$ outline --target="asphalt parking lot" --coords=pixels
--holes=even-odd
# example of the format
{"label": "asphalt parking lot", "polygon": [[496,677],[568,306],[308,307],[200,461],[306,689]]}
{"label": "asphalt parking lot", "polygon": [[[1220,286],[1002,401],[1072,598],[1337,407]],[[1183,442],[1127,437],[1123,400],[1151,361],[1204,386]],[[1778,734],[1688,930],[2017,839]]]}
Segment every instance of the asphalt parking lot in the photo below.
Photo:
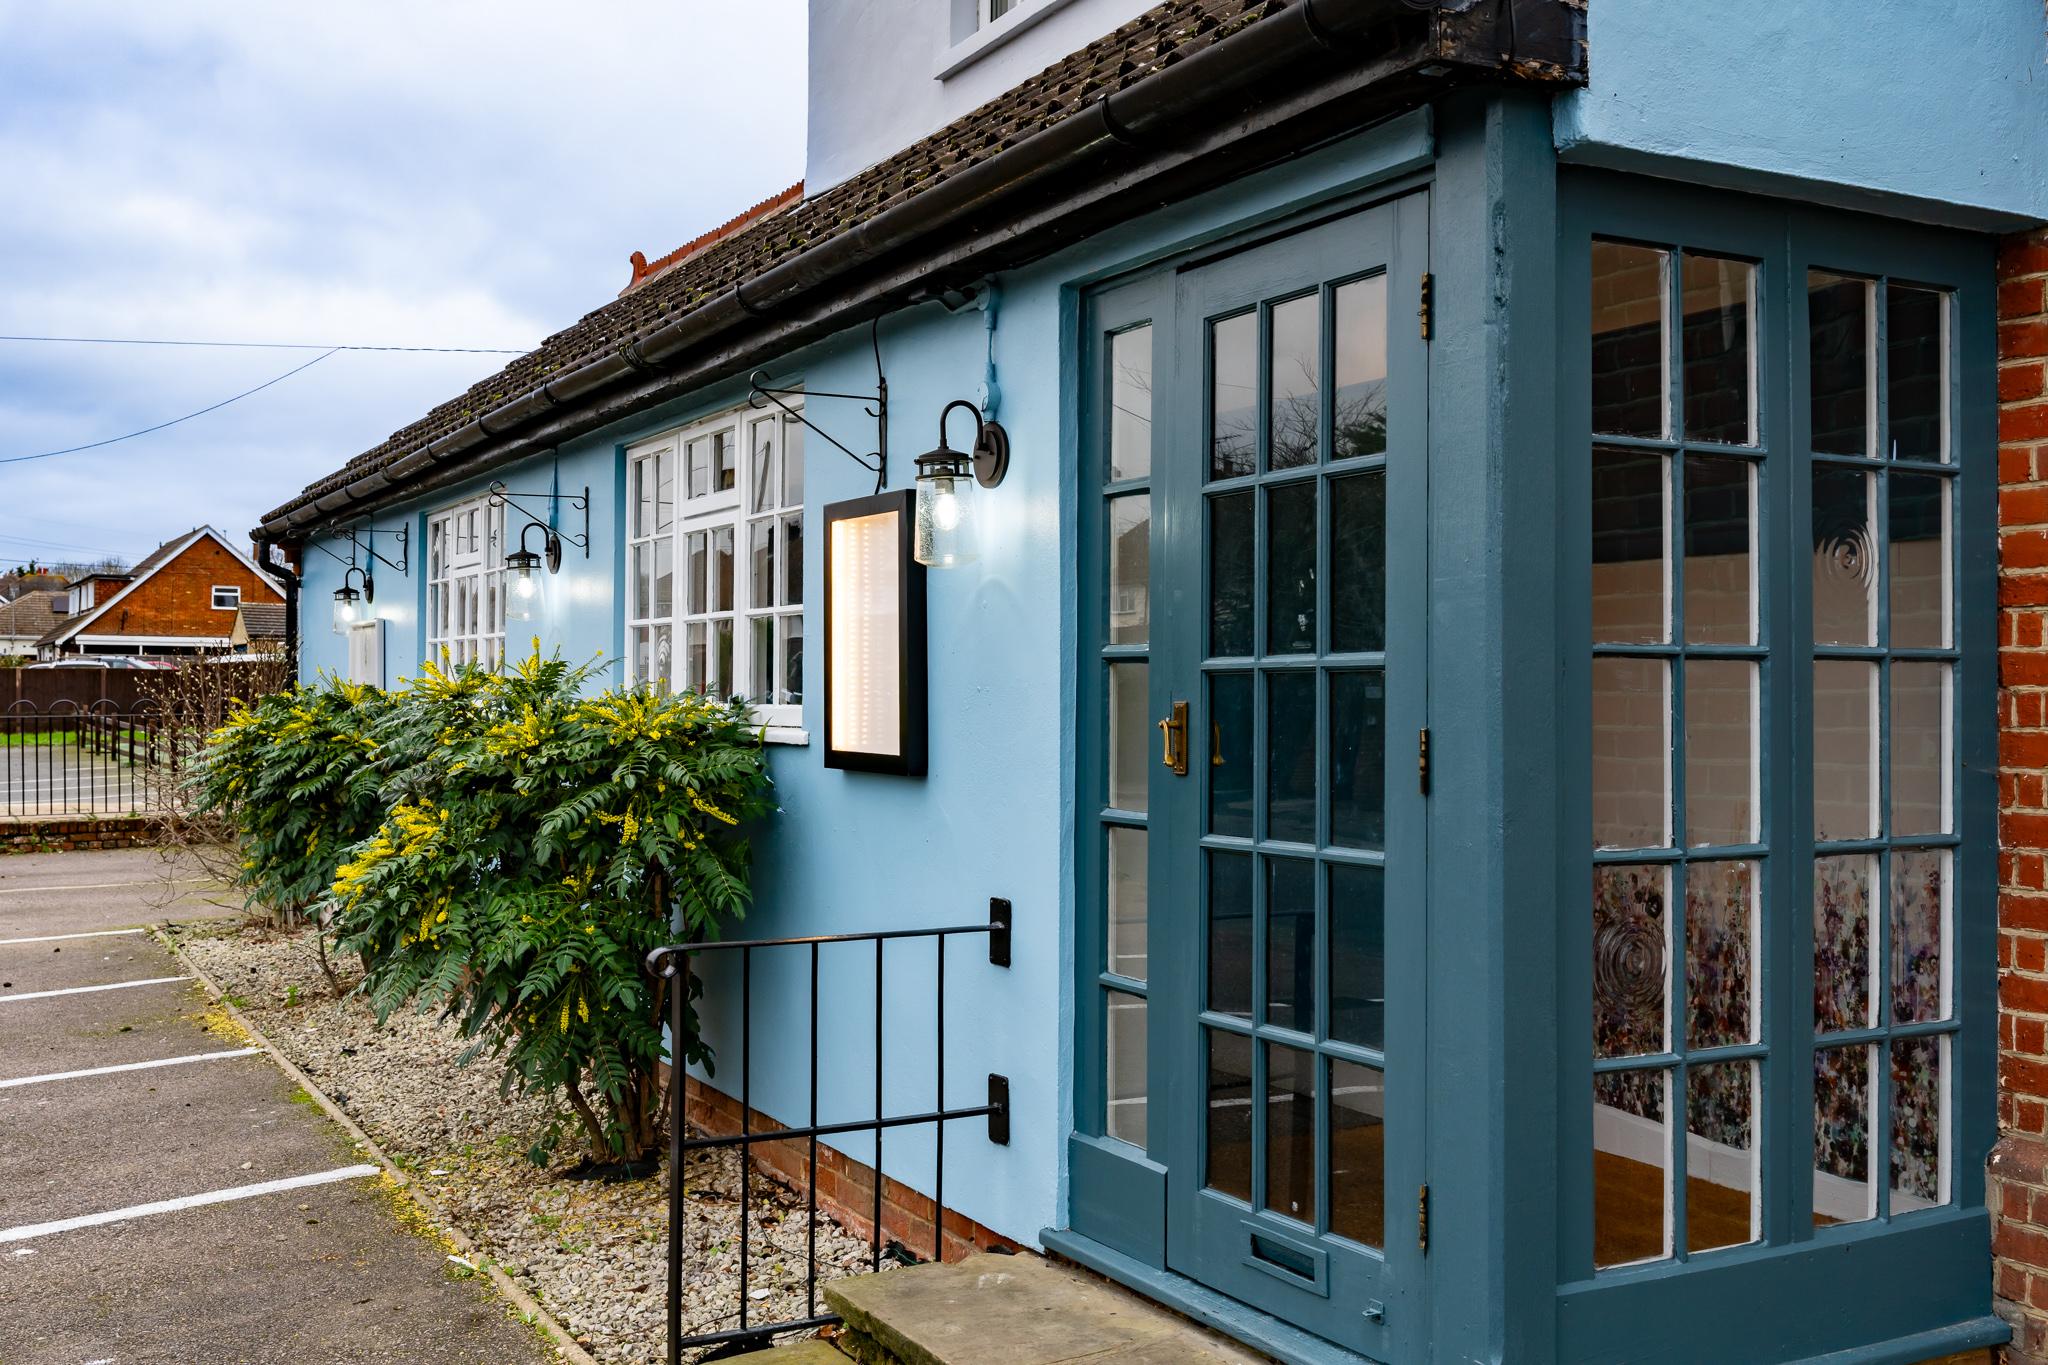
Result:
{"label": "asphalt parking lot", "polygon": [[217,916],[235,907],[184,868],[170,889],[157,853],[141,851],[0,857],[0,1365],[269,1365],[273,1362],[542,1362],[554,1357],[478,1277],[467,1277],[440,1246],[403,1228],[375,1168],[260,1049],[208,1022],[206,994],[141,926],[163,920]]}

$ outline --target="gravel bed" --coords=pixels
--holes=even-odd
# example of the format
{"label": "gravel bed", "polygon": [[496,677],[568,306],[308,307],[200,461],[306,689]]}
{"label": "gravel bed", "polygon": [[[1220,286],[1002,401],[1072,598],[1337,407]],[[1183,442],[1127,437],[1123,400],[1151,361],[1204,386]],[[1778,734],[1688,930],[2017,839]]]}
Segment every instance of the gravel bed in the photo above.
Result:
{"label": "gravel bed", "polygon": [[[351,1115],[491,1259],[533,1294],[605,1365],[659,1362],[663,1348],[667,1174],[621,1185],[565,1179],[561,1172],[582,1155],[569,1133],[551,1170],[537,1167],[524,1154],[549,1121],[544,1101],[499,1093],[499,1069],[487,1055],[463,1067],[456,1061],[467,1046],[454,1027],[431,1015],[397,1014],[382,1028],[360,997],[334,998],[309,931],[286,933],[237,920],[186,924],[171,931],[182,947],[285,1054]],[[739,1161],[736,1151],[694,1153],[689,1161],[683,1318],[686,1333],[718,1331],[739,1325]],[[807,1221],[801,1200],[757,1173],[752,1177],[748,1317],[753,1322],[807,1317],[804,1274]],[[819,1280],[865,1271],[870,1249],[821,1214],[816,1221]],[[346,986],[355,974],[336,962]]]}

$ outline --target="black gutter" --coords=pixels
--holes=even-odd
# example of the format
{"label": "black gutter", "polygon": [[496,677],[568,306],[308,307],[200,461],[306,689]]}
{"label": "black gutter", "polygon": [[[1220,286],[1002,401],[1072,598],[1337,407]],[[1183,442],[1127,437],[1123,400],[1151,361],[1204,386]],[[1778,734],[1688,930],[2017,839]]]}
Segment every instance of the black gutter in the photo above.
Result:
{"label": "black gutter", "polygon": [[[1583,11],[1565,0],[1302,0],[1155,72],[775,266],[610,354],[553,378],[404,456],[323,494],[286,505],[264,520],[259,538],[306,531],[402,487],[408,495],[596,429],[634,409],[738,372],[747,365],[906,303],[926,287],[886,268],[942,234],[952,234],[956,267],[970,277],[1036,257],[1149,206],[1128,192],[1102,202],[1118,206],[1086,217],[1067,211],[1045,221],[1044,205],[1070,206],[1118,152],[1132,162],[1123,177],[1143,180],[1146,168],[1175,163],[1175,183],[1192,188],[1276,159],[1303,123],[1330,136],[1421,103],[1453,86],[1486,82],[1574,83],[1583,73]],[[1208,129],[1210,176],[1186,173],[1189,128]],[[1036,218],[1046,239],[1034,247],[1005,229],[1005,219]],[[1012,249],[979,251],[971,269],[957,247],[989,247],[992,232]],[[930,280],[935,264],[928,253],[909,265]],[[888,289],[875,289],[873,276],[891,275]],[[689,352],[687,368],[662,368]],[[1338,112],[1318,108],[1343,96]],[[1168,202],[1154,185],[1152,203]]]}

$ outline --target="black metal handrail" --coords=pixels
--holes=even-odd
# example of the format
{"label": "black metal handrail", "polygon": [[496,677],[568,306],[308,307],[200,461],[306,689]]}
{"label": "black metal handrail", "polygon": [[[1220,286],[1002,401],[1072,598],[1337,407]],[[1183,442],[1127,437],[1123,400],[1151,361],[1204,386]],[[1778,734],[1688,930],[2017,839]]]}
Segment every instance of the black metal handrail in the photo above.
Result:
{"label": "black metal handrail", "polygon": [[[767,1346],[777,1334],[838,1323],[839,1315],[817,1311],[817,1164],[820,1137],[871,1133],[874,1142],[871,1265],[879,1271],[884,1257],[882,1135],[887,1131],[929,1124],[934,1134],[934,1259],[943,1260],[945,1237],[944,1170],[945,1124],[962,1119],[985,1118],[991,1143],[1006,1145],[1009,1139],[1009,1088],[1006,1076],[990,1074],[985,1104],[948,1110],[945,1101],[946,943],[955,936],[988,935],[990,965],[1010,965],[1011,909],[1008,900],[991,900],[989,922],[932,928],[679,944],[657,948],[647,956],[647,971],[666,984],[672,1068],[669,1102],[670,1169],[666,1321],[668,1363],[679,1365],[683,1349],[714,1348],[708,1360]],[[685,1156],[693,1151],[740,1148],[738,1327],[685,1336],[680,1318],[685,1231]],[[752,1104],[752,968],[757,952],[804,949],[809,955],[809,1121],[805,1126],[755,1131]],[[748,1177],[753,1145],[806,1140],[806,1292],[804,1317],[768,1323],[749,1322],[751,1187]],[[873,944],[875,1003],[874,1118],[832,1123],[818,1122],[820,955],[826,945]],[[740,955],[740,1133],[689,1138],[684,1124],[686,1058],[694,1049],[678,1045],[690,1034],[689,965],[692,956],[736,953]],[[925,939],[937,941],[935,984],[935,1106],[926,1112],[885,1114],[883,1083],[885,947],[892,942]]]}
{"label": "black metal handrail", "polygon": [[82,703],[61,699],[46,705],[23,699],[0,709],[0,816],[114,815],[141,811],[147,805],[153,769],[176,766],[175,746],[168,743],[163,714],[148,704],[123,705],[113,701]]}

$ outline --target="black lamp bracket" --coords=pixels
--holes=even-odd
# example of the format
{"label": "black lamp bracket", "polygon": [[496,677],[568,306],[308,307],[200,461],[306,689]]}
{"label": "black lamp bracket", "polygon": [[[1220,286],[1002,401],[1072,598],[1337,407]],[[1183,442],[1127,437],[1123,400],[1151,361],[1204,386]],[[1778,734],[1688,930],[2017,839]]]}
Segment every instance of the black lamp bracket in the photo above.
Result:
{"label": "black lamp bracket", "polygon": [[[550,571],[557,571],[561,557],[560,542],[565,540],[581,549],[587,561],[591,555],[590,516],[590,489],[586,484],[580,494],[563,494],[555,492],[517,492],[510,490],[500,481],[493,481],[489,487],[489,501],[494,506],[508,506],[526,519],[521,529],[521,549],[525,546],[526,530],[539,525],[548,537],[548,555]],[[580,534],[565,533],[524,505],[525,500],[545,501],[550,517],[556,515],[563,503],[582,513],[583,529]]]}
{"label": "black lamp bracket", "polygon": [[[409,527],[401,526],[396,528],[350,527],[332,532],[337,539],[345,537],[351,546],[351,553],[346,559],[316,539],[308,539],[305,543],[339,562],[358,567],[357,552],[368,554],[374,561],[382,564],[403,576],[407,575],[409,560]],[[375,537],[380,534],[395,537],[399,547],[399,557],[396,562],[379,553],[375,547]],[[363,571],[368,577],[368,570],[364,567]]]}
{"label": "black lamp bracket", "polygon": [[948,403],[941,413],[939,450],[923,458],[930,460],[946,449],[946,427],[948,419],[955,410],[964,409],[973,416],[975,424],[975,439],[967,456],[971,461],[976,482],[982,486],[992,488],[1000,484],[1006,475],[1009,461],[1009,437],[1001,424],[985,416],[974,402],[958,398]]}
{"label": "black lamp bracket", "polygon": [[[876,477],[875,493],[886,489],[888,446],[888,387],[879,347],[879,316],[871,325],[871,338],[876,374],[876,391],[872,393],[847,393],[772,386],[767,370],[757,370],[749,376],[749,406],[758,409],[772,405],[780,410],[785,419],[799,422]],[[857,401],[868,404],[864,412],[877,421],[877,450],[862,456],[809,420],[802,411],[783,400],[793,397]]]}

